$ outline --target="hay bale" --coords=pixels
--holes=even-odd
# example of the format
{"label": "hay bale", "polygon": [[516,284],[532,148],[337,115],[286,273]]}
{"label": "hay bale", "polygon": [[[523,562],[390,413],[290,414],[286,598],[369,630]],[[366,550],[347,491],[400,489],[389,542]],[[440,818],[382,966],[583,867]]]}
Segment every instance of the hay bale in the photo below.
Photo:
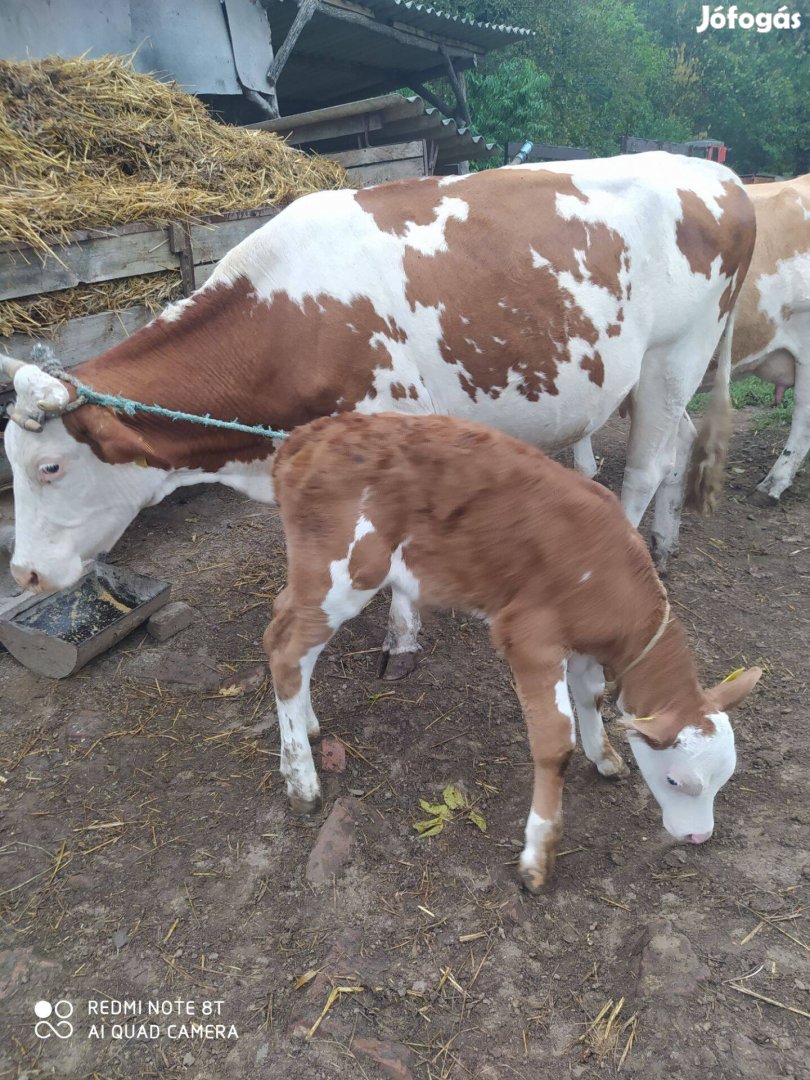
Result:
{"label": "hay bale", "polygon": [[135,71],[130,58],[107,56],[99,58],[53,58],[29,62],[0,61],[0,243],[26,244],[44,251],[72,231],[140,221],[161,225],[232,211],[284,204],[301,195],[318,190],[348,186],[348,178],[339,164],[293,150],[276,134],[225,126],[214,121],[202,103],[171,84]]}
{"label": "hay bale", "polygon": [[[109,56],[98,58],[53,58],[29,62],[0,61],[0,244],[30,246],[44,255],[78,229],[102,229],[138,221],[161,226],[229,212],[285,205],[299,196],[319,190],[351,186],[346,173],[339,164],[294,150],[275,134],[217,124],[200,101],[170,84],[133,70],[131,57]],[[179,272],[168,272],[80,286],[62,291],[0,303],[0,337],[19,333],[48,337],[69,319],[143,304],[155,312],[182,293]]]}

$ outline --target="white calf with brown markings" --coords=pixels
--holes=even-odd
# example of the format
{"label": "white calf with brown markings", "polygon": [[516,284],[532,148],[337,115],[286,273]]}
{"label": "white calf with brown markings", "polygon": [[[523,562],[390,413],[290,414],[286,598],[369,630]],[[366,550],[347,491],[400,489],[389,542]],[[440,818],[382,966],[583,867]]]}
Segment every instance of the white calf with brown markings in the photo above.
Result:
{"label": "white calf with brown markings", "polygon": [[278,600],[264,641],[274,681],[281,734],[281,767],[293,811],[305,814],[320,806],[320,788],[307,738],[318,730],[310,699],[309,681],[318,655],[342,623],[358,613],[381,588],[390,584],[396,597],[417,607],[457,607],[485,615],[493,642],[511,667],[527,725],[534,770],[534,789],[519,872],[530,891],[539,890],[551,871],[561,830],[563,777],[575,743],[575,724],[567,687],[573,691],[585,753],[604,776],[619,776],[627,770],[606,736],[601,717],[602,665],[618,674],[621,704],[637,763],[662,809],[665,828],[678,838],[702,842],[713,833],[713,799],[735,768],[734,736],[725,710],[743,699],[762,674],[757,667],[708,691],[701,689],[685,633],[673,615],[647,549],[614,496],[599,485],[569,471],[526,444],[473,423],[446,418],[349,414],[299,427],[275,457],[274,480],[288,546],[288,583]]}

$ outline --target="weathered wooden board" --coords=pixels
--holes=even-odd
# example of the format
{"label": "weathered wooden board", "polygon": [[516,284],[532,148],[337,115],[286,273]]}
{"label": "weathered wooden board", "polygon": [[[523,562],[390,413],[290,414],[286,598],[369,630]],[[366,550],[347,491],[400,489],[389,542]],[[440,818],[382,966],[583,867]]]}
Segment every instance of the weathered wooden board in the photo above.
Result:
{"label": "weathered wooden board", "polygon": [[339,162],[347,169],[376,163],[408,158],[422,158],[424,154],[422,141],[410,141],[382,146],[361,148],[330,154],[331,159]]}
{"label": "weathered wooden board", "polygon": [[[31,248],[16,250],[6,247],[0,251],[0,301],[62,290],[84,284],[142,275],[178,268],[180,264],[179,254],[171,250],[169,228],[123,227],[111,230],[108,235],[77,234],[75,241],[54,249],[54,255],[43,258]],[[203,264],[217,261],[229,250],[279,212],[276,207],[225,215],[190,227],[193,260]]]}
{"label": "weathered wooden board", "polygon": [[[146,324],[154,316],[146,307],[137,306],[118,312],[106,312],[74,319],[62,325],[49,343],[60,361],[66,367],[70,367],[112,347]],[[6,339],[0,339],[0,348],[16,359],[30,361],[32,345],[41,339],[33,336],[18,334]],[[4,377],[0,375],[0,392],[6,387]]]}
{"label": "weathered wooden board", "polygon": [[423,157],[418,158],[412,158],[394,161],[382,162],[377,164],[352,168],[347,170],[353,184],[361,187],[417,177],[426,175]]}
{"label": "weathered wooden board", "polygon": [[48,256],[43,260],[29,248],[19,252],[7,251],[0,253],[0,300],[52,292],[83,284],[146,274],[178,267],[178,258],[170,249],[166,230],[161,229],[90,239],[55,249],[57,257]]}

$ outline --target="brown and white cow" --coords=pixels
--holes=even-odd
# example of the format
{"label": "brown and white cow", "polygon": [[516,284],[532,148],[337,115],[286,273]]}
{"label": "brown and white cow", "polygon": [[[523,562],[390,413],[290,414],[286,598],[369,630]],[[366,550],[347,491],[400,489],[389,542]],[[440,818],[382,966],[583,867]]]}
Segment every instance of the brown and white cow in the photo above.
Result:
{"label": "brown and white cow", "polygon": [[[340,411],[452,414],[481,421],[544,448],[565,446],[598,429],[630,392],[636,401],[621,501],[635,525],[657,491],[654,530],[664,550],[675,541],[686,456],[694,432],[683,411],[707,368],[746,270],[755,238],[751,206],[735,174],[712,162],[657,154],[507,168],[460,177],[430,178],[362,190],[321,192],[300,199],[230,252],[200,291],[175,304],[129,340],[73,370],[94,389],[187,412],[286,429]],[[66,588],[77,579],[86,560],[112,546],[139,510],[181,485],[218,481],[265,502],[273,497],[268,459],[275,445],[267,439],[87,405],[38,427],[73,395],[71,387],[28,364],[14,373],[18,426],[10,425],[4,441],[14,472],[16,536],[12,570],[22,587],[37,590]],[[408,671],[416,660],[418,617],[406,598],[395,592],[387,643],[390,675]],[[720,369],[717,392],[725,393],[725,369]]]}
{"label": "brown and white cow", "polygon": [[790,432],[785,447],[773,467],[758,487],[763,494],[777,500],[790,485],[810,450],[810,174],[789,181],[751,186],[747,189],[755,210],[757,225],[757,239],[747,280],[739,297],[733,339],[732,378],[754,374],[776,386],[776,402],[781,401],[787,387],[794,387],[795,402]]}
{"label": "brown and white cow", "polygon": [[[747,190],[754,207],[757,226],[756,242],[751,264],[735,308],[731,359],[733,380],[754,374],[776,386],[775,403],[781,403],[786,389],[794,386],[795,400],[790,432],[783,452],[757,489],[775,501],[789,488],[810,451],[810,174],[785,182],[752,185]],[[589,437],[574,446],[575,464],[588,477],[597,471]]]}
{"label": "brown and white cow", "polygon": [[704,692],[683,629],[671,609],[646,547],[610,491],[548,459],[541,451],[479,425],[444,417],[389,415],[324,418],[295,431],[276,456],[273,472],[287,542],[288,584],[279,597],[264,641],[274,681],[281,738],[281,769],[293,811],[308,812],[320,805],[320,788],[307,738],[319,733],[310,697],[310,678],[320,651],[343,623],[358,613],[381,588],[389,584],[419,607],[456,607],[480,614],[488,622],[493,642],[511,666],[527,725],[534,768],[534,790],[520,867],[524,883],[535,892],[550,874],[560,830],[563,776],[576,741],[567,682],[573,694],[585,753],[604,776],[616,776],[627,770],[607,739],[598,707],[604,687],[600,664],[616,672],[625,719],[638,765],[662,809],[664,825],[673,836],[700,844],[712,835],[714,796],[735,770],[734,735],[725,711],[745,697],[762,674],[758,667]]}

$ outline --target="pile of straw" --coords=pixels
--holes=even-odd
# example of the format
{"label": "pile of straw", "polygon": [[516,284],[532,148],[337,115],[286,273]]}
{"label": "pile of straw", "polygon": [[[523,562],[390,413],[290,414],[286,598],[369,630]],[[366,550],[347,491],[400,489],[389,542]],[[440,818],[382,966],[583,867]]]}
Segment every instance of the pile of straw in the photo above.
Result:
{"label": "pile of straw", "polygon": [[[57,58],[21,63],[0,61],[0,244],[28,245],[45,253],[73,231],[139,221],[162,225],[221,213],[287,203],[298,196],[318,190],[347,186],[347,175],[337,163],[296,152],[275,134],[225,126],[213,120],[203,104],[174,85],[134,71],[131,59],[108,55],[97,59]],[[12,324],[24,333],[27,315],[37,321],[30,304],[16,304],[17,314],[0,310],[3,332]]]}

